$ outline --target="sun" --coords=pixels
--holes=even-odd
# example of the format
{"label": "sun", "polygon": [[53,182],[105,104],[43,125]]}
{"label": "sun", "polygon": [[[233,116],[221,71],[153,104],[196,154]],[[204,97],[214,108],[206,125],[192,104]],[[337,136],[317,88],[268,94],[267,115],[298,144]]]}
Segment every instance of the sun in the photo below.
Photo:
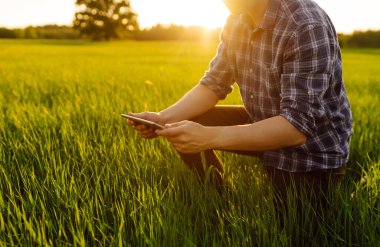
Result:
{"label": "sun", "polygon": [[195,0],[189,1],[167,0],[158,1],[152,0],[141,0],[133,2],[133,7],[139,15],[139,21],[142,28],[152,26],[158,23],[165,24],[173,24],[189,26],[202,26],[210,28],[221,27],[224,25],[229,14],[229,12],[222,0]]}
{"label": "sun", "polygon": [[191,1],[183,10],[183,14],[181,18],[182,18],[183,24],[187,23],[192,25],[196,25],[213,28],[216,27],[220,27],[224,25],[229,14],[229,12],[222,0],[206,0],[208,1],[200,0],[195,1]]}

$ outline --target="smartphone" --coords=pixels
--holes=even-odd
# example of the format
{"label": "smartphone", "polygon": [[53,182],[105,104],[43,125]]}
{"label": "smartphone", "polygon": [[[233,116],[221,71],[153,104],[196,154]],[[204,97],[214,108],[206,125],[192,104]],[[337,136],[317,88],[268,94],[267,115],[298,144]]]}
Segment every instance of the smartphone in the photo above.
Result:
{"label": "smartphone", "polygon": [[154,129],[159,129],[161,130],[167,128],[163,126],[154,122],[140,118],[132,116],[125,114],[121,114],[122,117],[129,119],[133,121],[150,127]]}

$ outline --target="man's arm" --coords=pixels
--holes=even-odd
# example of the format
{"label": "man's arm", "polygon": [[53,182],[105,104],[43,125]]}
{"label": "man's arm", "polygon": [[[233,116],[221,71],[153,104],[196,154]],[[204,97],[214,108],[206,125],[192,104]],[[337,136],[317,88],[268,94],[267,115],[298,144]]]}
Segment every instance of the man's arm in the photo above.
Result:
{"label": "man's arm", "polygon": [[301,145],[306,142],[306,136],[292,125],[284,117],[277,116],[272,118],[251,124],[234,126],[212,127],[203,126],[197,123],[189,121],[184,121],[168,125],[166,130],[156,130],[157,135],[166,137],[174,146],[179,152],[186,153],[194,153],[211,149],[230,150],[263,151],[272,150]]}
{"label": "man's arm", "polygon": [[178,101],[173,105],[159,113],[160,116],[165,123],[170,123],[177,122],[195,117],[204,113],[211,109],[216,105],[219,100],[218,96],[210,89],[208,87],[201,84],[198,84],[187,93]]}
{"label": "man's arm", "polygon": [[291,124],[283,117],[278,116],[247,125],[224,127],[217,127],[212,130],[214,136],[212,145],[214,149],[231,150],[262,151],[274,150],[301,145],[305,143],[307,139],[306,135],[301,132]]}

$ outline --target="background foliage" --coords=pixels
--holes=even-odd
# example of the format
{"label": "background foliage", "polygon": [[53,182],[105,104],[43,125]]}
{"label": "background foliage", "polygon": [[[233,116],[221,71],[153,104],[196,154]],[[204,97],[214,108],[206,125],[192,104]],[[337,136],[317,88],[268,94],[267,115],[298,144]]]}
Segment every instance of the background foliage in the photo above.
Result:
{"label": "background foliage", "polygon": [[[159,25],[136,31],[134,33],[119,31],[119,39],[146,40],[168,40],[201,41],[206,38],[216,41],[219,39],[220,28],[212,30],[199,27],[187,27],[176,25],[172,25],[166,26],[157,24]],[[14,29],[0,28],[0,38],[11,39],[81,39],[79,32],[71,27],[67,26],[47,25],[49,26],[33,27],[29,27],[22,29]],[[367,31],[357,31],[351,34],[338,34],[341,47],[346,48],[380,48],[380,31],[369,30]]]}

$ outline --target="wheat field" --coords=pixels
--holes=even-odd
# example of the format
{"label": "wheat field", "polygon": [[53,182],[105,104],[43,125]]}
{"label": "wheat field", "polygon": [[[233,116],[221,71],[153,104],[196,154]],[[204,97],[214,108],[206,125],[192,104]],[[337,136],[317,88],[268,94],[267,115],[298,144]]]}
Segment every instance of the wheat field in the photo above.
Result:
{"label": "wheat field", "polygon": [[[173,103],[198,82],[216,51],[217,43],[177,42],[137,42],[129,41],[105,43],[91,43],[83,41],[0,40],[0,245],[43,246],[380,246],[380,50],[343,50],[345,83],[353,113],[355,124],[347,175],[339,188],[331,197],[334,206],[328,215],[316,213],[311,205],[305,203],[302,213],[289,209],[282,227],[278,224],[272,200],[263,194],[268,187],[262,172],[262,166],[256,159],[223,152],[218,153],[224,162],[226,183],[229,189],[221,196],[212,188],[198,184],[192,172],[188,171],[168,142],[162,139],[142,141],[120,116],[120,113],[161,110]],[[222,104],[242,104],[236,85],[235,90]]]}

